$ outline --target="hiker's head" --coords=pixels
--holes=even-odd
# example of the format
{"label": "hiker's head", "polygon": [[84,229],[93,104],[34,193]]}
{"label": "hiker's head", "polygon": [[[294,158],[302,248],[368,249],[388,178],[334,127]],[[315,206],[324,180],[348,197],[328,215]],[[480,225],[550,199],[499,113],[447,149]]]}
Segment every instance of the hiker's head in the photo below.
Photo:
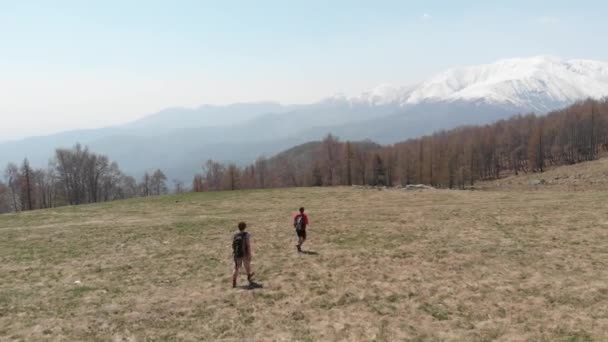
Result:
{"label": "hiker's head", "polygon": [[244,231],[246,229],[247,225],[245,222],[241,222],[238,224],[238,228],[240,231]]}
{"label": "hiker's head", "polygon": [[299,212],[302,213],[304,213],[305,208],[304,207],[300,207],[302,208],[299,208]]}

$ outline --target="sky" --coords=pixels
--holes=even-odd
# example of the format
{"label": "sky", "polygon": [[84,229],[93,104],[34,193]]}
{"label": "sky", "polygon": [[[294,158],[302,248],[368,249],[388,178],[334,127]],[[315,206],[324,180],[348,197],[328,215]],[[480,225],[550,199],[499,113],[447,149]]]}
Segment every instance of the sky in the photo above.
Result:
{"label": "sky", "polygon": [[169,107],[195,107],[199,105],[271,100],[287,104],[313,102],[338,93],[354,96],[379,84],[412,85],[449,67],[487,63],[504,58],[552,55],[567,59],[578,58],[608,61],[608,45],[603,42],[608,32],[608,1],[518,1],[382,1],[334,0],[224,1],[138,1],[120,0],[61,1],[0,0],[0,141],[73,129],[100,127],[125,123]]}

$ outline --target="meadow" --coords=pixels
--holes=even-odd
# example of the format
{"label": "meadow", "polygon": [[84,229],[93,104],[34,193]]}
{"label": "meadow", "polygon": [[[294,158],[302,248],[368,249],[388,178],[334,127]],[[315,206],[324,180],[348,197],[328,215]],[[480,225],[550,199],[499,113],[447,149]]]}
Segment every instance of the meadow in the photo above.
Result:
{"label": "meadow", "polygon": [[[524,188],[517,191],[382,190],[340,187],[332,188],[304,188],[185,194],[12,214],[0,216],[0,340],[103,341],[335,341],[579,341],[606,340],[608,328],[608,192],[599,190],[571,191],[546,188]],[[256,278],[262,289],[231,288],[231,235],[240,220],[247,221],[252,237]],[[304,254],[297,254],[291,218],[299,206],[306,206],[311,222]]]}

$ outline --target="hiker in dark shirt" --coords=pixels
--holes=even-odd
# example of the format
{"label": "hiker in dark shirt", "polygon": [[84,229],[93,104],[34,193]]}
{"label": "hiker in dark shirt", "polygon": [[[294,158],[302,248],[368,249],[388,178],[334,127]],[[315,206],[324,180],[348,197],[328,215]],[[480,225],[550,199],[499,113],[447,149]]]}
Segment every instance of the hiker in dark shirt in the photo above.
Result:
{"label": "hiker in dark shirt", "polygon": [[247,226],[245,222],[239,222],[238,227],[239,231],[235,232],[233,239],[234,272],[233,273],[233,288],[235,288],[237,284],[238,275],[241,268],[244,264],[250,286],[252,283],[252,278],[254,274],[251,270],[252,251],[249,233],[245,231]]}
{"label": "hiker in dark shirt", "polygon": [[298,242],[296,246],[298,252],[302,252],[301,246],[306,240],[307,235],[306,234],[306,228],[309,222],[307,215],[303,213],[305,209],[302,206],[299,210],[299,213],[294,216],[294,226],[296,230],[296,234],[298,238]]}

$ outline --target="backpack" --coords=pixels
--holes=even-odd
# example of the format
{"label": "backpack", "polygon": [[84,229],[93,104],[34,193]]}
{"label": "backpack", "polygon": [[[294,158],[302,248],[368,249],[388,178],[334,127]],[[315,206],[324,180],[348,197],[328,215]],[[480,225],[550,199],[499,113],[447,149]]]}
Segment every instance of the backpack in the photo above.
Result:
{"label": "backpack", "polygon": [[304,229],[303,226],[304,222],[303,217],[303,215],[299,215],[296,219],[296,226],[295,224],[296,231],[302,231]]}
{"label": "backpack", "polygon": [[232,249],[233,247],[233,253],[234,257],[238,258],[242,258],[245,256],[246,246],[246,240],[247,232],[239,232],[234,235],[233,240]]}

